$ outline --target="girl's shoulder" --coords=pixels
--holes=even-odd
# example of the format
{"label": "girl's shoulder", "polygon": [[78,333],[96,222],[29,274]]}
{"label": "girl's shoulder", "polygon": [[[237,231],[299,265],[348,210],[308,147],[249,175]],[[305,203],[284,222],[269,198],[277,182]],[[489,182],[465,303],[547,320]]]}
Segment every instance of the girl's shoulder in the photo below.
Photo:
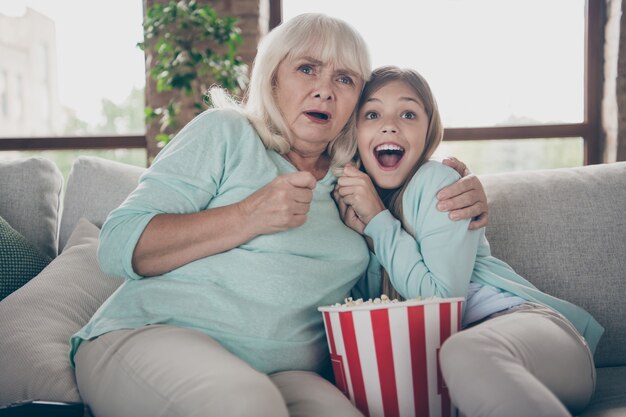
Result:
{"label": "girl's shoulder", "polygon": [[411,179],[407,188],[407,192],[423,194],[436,194],[440,189],[457,181],[462,177],[453,169],[436,160],[428,160],[420,167]]}

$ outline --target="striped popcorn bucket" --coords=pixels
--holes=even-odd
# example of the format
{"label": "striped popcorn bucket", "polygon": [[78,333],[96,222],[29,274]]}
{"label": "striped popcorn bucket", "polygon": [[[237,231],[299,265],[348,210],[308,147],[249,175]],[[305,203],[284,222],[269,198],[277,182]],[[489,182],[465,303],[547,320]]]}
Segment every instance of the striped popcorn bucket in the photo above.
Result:
{"label": "striped popcorn bucket", "polygon": [[366,417],[447,417],[456,416],[456,409],[452,404],[439,367],[439,349],[445,340],[460,329],[463,298],[433,298],[422,300],[412,300],[395,303],[368,304],[349,307],[343,306],[318,307],[323,315],[336,385]]}

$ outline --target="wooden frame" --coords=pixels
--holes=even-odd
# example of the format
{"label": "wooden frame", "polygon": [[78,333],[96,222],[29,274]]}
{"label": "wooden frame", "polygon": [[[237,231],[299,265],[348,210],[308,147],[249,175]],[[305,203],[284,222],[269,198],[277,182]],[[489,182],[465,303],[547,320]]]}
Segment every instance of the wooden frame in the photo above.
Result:
{"label": "wooden frame", "polygon": [[[445,128],[444,140],[453,141],[549,138],[582,137],[584,141],[584,164],[596,164],[602,162],[601,102],[602,98],[604,25],[606,10],[605,0],[586,0],[585,55],[584,122],[575,124],[492,127],[462,128]],[[11,138],[0,138],[0,151],[9,150],[50,150],[83,149],[140,148],[146,148],[146,136],[84,136],[82,137]],[[282,0],[270,0],[270,29],[276,27],[282,21]]]}
{"label": "wooden frame", "polygon": [[[490,127],[460,128],[446,128],[444,132],[444,140],[449,141],[520,139],[583,137],[584,143],[584,165],[602,163],[601,130],[601,110],[603,71],[604,25],[606,9],[606,4],[604,0],[587,0],[585,7],[586,20],[585,35],[584,122],[573,124]],[[270,16],[274,16],[276,22],[282,21],[282,11],[281,0],[270,0]],[[276,23],[272,28],[280,23]]]}

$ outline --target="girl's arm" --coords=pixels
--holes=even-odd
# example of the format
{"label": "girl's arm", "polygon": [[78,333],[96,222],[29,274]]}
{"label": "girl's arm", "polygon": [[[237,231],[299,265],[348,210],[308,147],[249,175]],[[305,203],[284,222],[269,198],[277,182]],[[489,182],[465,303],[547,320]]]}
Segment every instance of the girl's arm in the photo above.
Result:
{"label": "girl's arm", "polygon": [[404,230],[399,220],[393,217],[389,211],[385,210],[369,222],[365,229],[365,234],[373,240],[375,253],[379,261],[389,274],[392,284],[403,297],[412,298],[419,296],[457,297],[466,295],[474,266],[480,235],[480,231],[467,231],[469,220],[455,222],[450,220],[447,215],[436,209],[436,193],[444,186],[454,183],[459,177],[457,173],[436,162],[427,162],[420,169],[412,180],[403,197],[403,210],[407,228],[411,229],[415,237]]}
{"label": "girl's arm", "polygon": [[[475,230],[486,226],[488,221],[488,207],[486,194],[481,183],[476,176],[472,175],[463,163],[455,158],[445,158],[443,163],[451,167],[460,174],[462,178],[458,179],[440,190],[437,194],[438,204],[437,209],[444,212],[449,212],[449,218],[455,221],[460,220],[470,219],[469,230]],[[343,175],[339,177],[334,196],[338,204],[342,199],[347,207],[342,213],[342,218],[347,225],[362,234],[364,226],[363,221],[366,225],[370,219],[385,208],[370,178],[364,173],[348,163],[343,170]]]}
{"label": "girl's arm", "polygon": [[393,285],[403,297],[408,298],[419,296],[439,296],[443,297],[462,296],[466,294],[474,263],[480,233],[466,230],[470,219],[455,222],[450,220],[447,214],[438,210],[436,194],[441,188],[456,182],[459,177],[457,173],[437,162],[428,162],[420,169],[407,188],[403,200],[404,214],[408,227],[414,231],[415,237],[405,231],[399,220],[393,217],[388,210],[381,210],[375,199],[363,197],[371,196],[371,192],[362,190],[367,187],[369,178],[356,169],[346,171],[353,179],[344,181],[344,185],[339,187],[336,194],[339,198],[340,205],[348,215],[352,209],[353,215],[347,224],[356,230],[362,232],[368,237],[378,260],[389,274]]}

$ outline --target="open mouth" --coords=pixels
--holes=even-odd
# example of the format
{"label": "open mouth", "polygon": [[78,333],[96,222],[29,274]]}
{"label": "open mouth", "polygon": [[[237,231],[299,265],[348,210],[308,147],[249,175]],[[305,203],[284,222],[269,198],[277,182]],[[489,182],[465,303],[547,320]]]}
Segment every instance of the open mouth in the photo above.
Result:
{"label": "open mouth", "polygon": [[306,112],[307,115],[312,118],[322,121],[328,121],[330,118],[330,113],[312,111],[310,112]]}
{"label": "open mouth", "polygon": [[377,146],[374,150],[374,154],[380,166],[384,168],[393,168],[397,166],[400,162],[404,155],[405,149],[400,146],[395,144],[386,143]]}

